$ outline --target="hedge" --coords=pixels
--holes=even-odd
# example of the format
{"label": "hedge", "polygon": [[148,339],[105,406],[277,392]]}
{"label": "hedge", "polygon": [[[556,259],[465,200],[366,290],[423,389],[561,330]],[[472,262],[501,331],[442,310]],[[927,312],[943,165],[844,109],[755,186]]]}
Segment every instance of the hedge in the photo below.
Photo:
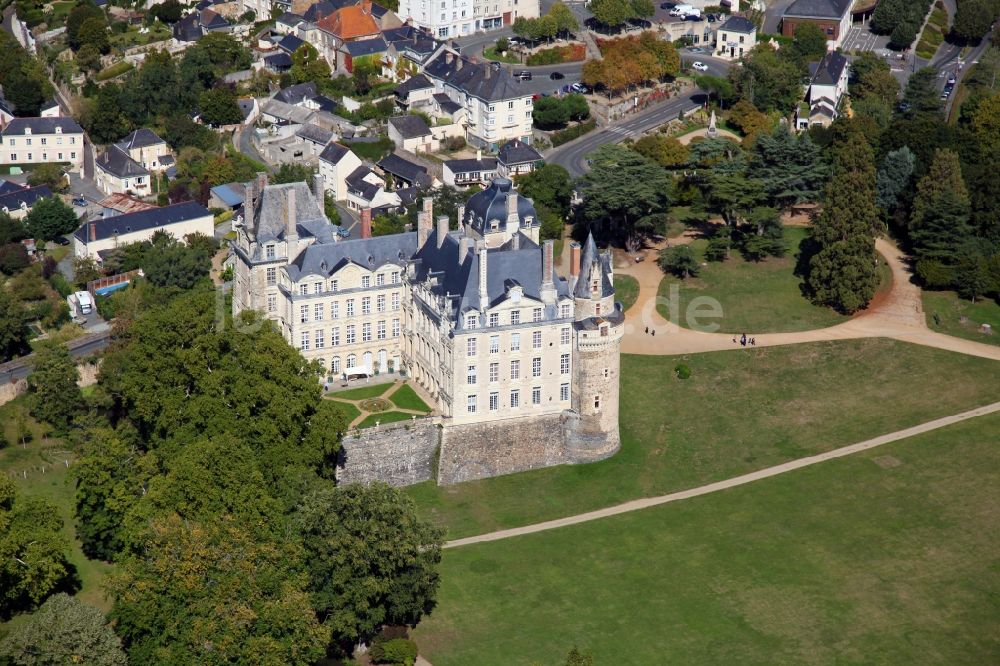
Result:
{"label": "hedge", "polygon": [[592,119],[591,120],[552,134],[550,140],[553,147],[557,147],[586,134],[595,129],[596,125],[596,120]]}
{"label": "hedge", "polygon": [[97,81],[105,81],[121,75],[133,69],[133,65],[127,61],[122,61],[107,68],[98,73],[95,77]]}

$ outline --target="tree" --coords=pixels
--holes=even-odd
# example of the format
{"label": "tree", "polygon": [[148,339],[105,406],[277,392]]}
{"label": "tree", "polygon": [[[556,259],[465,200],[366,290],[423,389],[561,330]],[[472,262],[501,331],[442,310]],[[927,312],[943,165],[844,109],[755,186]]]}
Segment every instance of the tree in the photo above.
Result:
{"label": "tree", "polygon": [[517,176],[516,181],[519,193],[523,196],[530,198],[534,201],[536,206],[543,206],[562,218],[568,217],[573,188],[573,184],[568,172],[561,165],[553,164],[545,164],[531,172]]}
{"label": "tree", "polygon": [[202,115],[202,119],[210,125],[216,127],[224,125],[239,124],[242,120],[242,113],[239,108],[235,91],[227,86],[219,86],[203,92],[199,97],[199,107]]}
{"label": "tree", "polygon": [[971,209],[969,197],[961,172],[961,166],[958,154],[950,150],[937,150],[927,174],[918,182],[911,212],[910,235],[917,260],[917,273],[932,287],[945,287],[954,283],[954,273],[964,253],[964,247],[972,240],[972,229],[969,223]]}
{"label": "tree", "polygon": [[108,585],[115,599],[110,616],[128,648],[131,663],[193,664],[268,663],[309,666],[324,656],[330,631],[320,624],[303,589],[305,580],[296,573],[301,563],[301,551],[292,541],[267,541],[253,537],[231,518],[223,515],[204,522],[185,521],[173,516],[150,524],[150,535],[143,545],[142,554],[124,557]]}
{"label": "tree", "polygon": [[168,24],[176,23],[182,16],[182,6],[178,0],[166,0],[164,2],[154,5],[148,10],[148,16],[152,19],[158,19],[162,22]]}
{"label": "tree", "polygon": [[151,246],[143,253],[142,266],[146,277],[152,284],[162,287],[176,287],[182,289],[190,289],[200,280],[208,276],[211,268],[211,259],[214,252],[209,244],[197,247],[182,243],[169,235],[161,233],[153,237]]}
{"label": "tree", "polygon": [[57,197],[50,197],[38,201],[34,204],[31,211],[25,218],[26,225],[30,233],[36,238],[48,241],[62,235],[74,232],[79,227],[79,220],[74,210]]}
{"label": "tree", "polygon": [[855,59],[850,66],[851,76],[850,90],[852,99],[860,100],[874,97],[885,102],[890,105],[894,103],[899,91],[899,82],[892,74],[887,62],[879,57],[872,51],[865,51]]}
{"label": "tree", "polygon": [[753,209],[748,216],[749,228],[741,234],[740,250],[746,260],[758,262],[769,256],[780,257],[784,255],[787,249],[784,240],[783,229],[779,219],[778,209],[761,206]]}
{"label": "tree", "polygon": [[762,113],[747,99],[741,99],[732,108],[730,112],[730,123],[751,140],[759,133],[769,131],[772,126],[771,121],[766,114]]}
{"label": "tree", "polygon": [[94,19],[101,21],[106,25],[106,20],[103,13],[98,7],[88,0],[81,1],[69,11],[66,21],[66,30],[67,40],[71,47],[75,50],[79,49],[82,44],[80,40],[80,31],[87,20]]}
{"label": "tree", "polygon": [[874,295],[878,282],[876,267],[877,257],[874,248],[874,233],[879,224],[875,199],[875,174],[872,149],[857,133],[849,136],[847,143],[835,152],[832,178],[827,185],[822,212],[814,223],[811,236],[817,250],[810,259],[807,285],[815,301],[846,313],[852,313],[865,307]]}
{"label": "tree", "polygon": [[906,115],[910,117],[925,114],[936,116],[940,116],[943,110],[936,85],[937,73],[933,68],[927,67],[918,71],[909,78],[903,97],[903,108],[908,108]]}
{"label": "tree", "polygon": [[631,0],[631,5],[634,17],[652,17],[655,13],[655,8],[652,0]]}
{"label": "tree", "polygon": [[61,166],[55,163],[43,163],[34,167],[28,176],[28,184],[32,186],[46,185],[55,191],[60,191],[66,188],[66,179]]}
{"label": "tree", "polygon": [[99,49],[92,44],[89,43],[82,46],[77,53],[75,59],[78,66],[83,70],[93,72],[99,71],[101,67],[101,53]]}
{"label": "tree", "polygon": [[33,416],[52,425],[58,433],[65,433],[74,417],[83,407],[83,397],[78,384],[79,374],[74,361],[65,345],[43,340],[36,348],[33,372],[28,378],[28,402]]}
{"label": "tree", "polygon": [[670,273],[682,279],[689,277],[694,277],[698,275],[700,267],[690,246],[684,245],[671,247],[661,250],[658,259],[658,263],[661,269],[665,272]]}
{"label": "tree", "polygon": [[794,204],[818,200],[822,186],[827,174],[827,169],[818,146],[813,143],[807,133],[797,137],[785,126],[780,126],[772,132],[759,134],[752,152],[750,168],[756,178],[760,180],[771,204],[779,208],[785,208]]}
{"label": "tree", "polygon": [[657,164],[624,146],[606,144],[591,154],[592,170],[583,178],[588,185],[584,208],[587,218],[596,221],[603,220],[610,223],[609,235],[617,238],[630,249],[636,247],[642,236],[652,231],[654,226],[654,215],[668,212],[670,183],[666,172]]}
{"label": "tree", "polygon": [[572,32],[579,28],[579,24],[576,18],[570,9],[564,4],[558,0],[552,4],[547,13],[553,19],[557,34]]}
{"label": "tree", "polygon": [[112,143],[125,137],[134,127],[131,122],[122,111],[120,103],[121,90],[117,84],[109,83],[102,87],[93,101],[85,107],[80,123],[86,128],[90,137],[95,143],[102,144]]}
{"label": "tree", "polygon": [[5,474],[0,476],[0,617],[8,617],[14,612],[33,608],[62,586],[71,586],[74,581],[72,565],[67,560],[68,543],[62,533],[63,523],[56,508],[39,497],[20,497],[13,482]]}
{"label": "tree", "polygon": [[1000,7],[995,0],[961,0],[958,4],[952,29],[952,35],[959,41],[972,44],[976,43],[989,32],[991,26],[1000,12]]}
{"label": "tree", "polygon": [[791,48],[794,57],[803,63],[820,60],[827,54],[827,37],[824,31],[815,23],[803,22],[795,29],[794,37]]}
{"label": "tree", "polygon": [[309,587],[315,607],[331,630],[334,643],[346,648],[372,638],[384,624],[415,626],[422,616],[433,609],[439,580],[436,568],[440,561],[443,531],[418,519],[413,501],[401,491],[382,483],[368,485],[352,484],[346,486],[320,489],[305,497],[295,517],[305,551],[310,581]]}
{"label": "tree", "polygon": [[802,73],[795,63],[778,55],[776,51],[767,44],[761,44],[754,48],[745,56],[743,66],[732,68],[729,76],[738,94],[748,100],[758,109],[764,112],[779,111],[784,114],[799,101],[802,95]]}
{"label": "tree", "polygon": [[341,221],[340,214],[333,195],[328,189],[324,193],[324,213],[331,224],[335,225],[339,225]]}
{"label": "tree", "polygon": [[612,27],[617,27],[624,24],[629,19],[635,17],[635,11],[632,3],[628,0],[592,0],[589,6],[589,8],[595,19],[602,24]]}
{"label": "tree", "polygon": [[311,81],[319,83],[330,78],[330,68],[325,59],[321,57],[315,47],[307,42],[299,46],[292,55],[292,66],[289,73],[294,83],[301,83]]}
{"label": "tree", "polygon": [[25,315],[22,305],[6,290],[0,289],[0,362],[5,362],[26,353],[29,349],[27,342],[28,336],[25,319]]}
{"label": "tree", "polygon": [[19,272],[30,265],[31,261],[26,248],[22,243],[8,243],[0,246],[0,273],[7,275],[12,275]]}
{"label": "tree", "polygon": [[97,666],[127,666],[127,660],[119,639],[109,625],[102,612],[64,593],[57,593],[46,600],[38,610],[0,643],[0,656],[7,658],[13,666],[52,666],[81,663]]}
{"label": "tree", "polygon": [[310,183],[315,172],[314,168],[304,164],[289,162],[285,162],[280,164],[272,177],[269,181],[276,184],[302,182]]}
{"label": "tree", "polygon": [[915,163],[915,157],[913,153],[907,146],[887,153],[882,166],[878,171],[876,180],[877,194],[877,202],[880,208],[888,212],[894,210],[897,204],[900,193],[908,189]]}
{"label": "tree", "polygon": [[96,263],[92,258],[88,257],[78,258],[73,259],[73,273],[75,277],[74,283],[81,288],[85,288],[88,283],[101,277],[102,273],[98,268]]}
{"label": "tree", "polygon": [[709,96],[715,98],[723,109],[732,104],[736,98],[735,90],[733,84],[729,79],[708,74],[703,74],[694,76],[695,83],[703,90],[709,93]]}
{"label": "tree", "polygon": [[959,157],[955,151],[947,149],[940,149],[935,152],[926,175],[918,182],[911,212],[910,224],[911,228],[919,226],[920,222],[931,209],[937,206],[945,192],[951,191],[957,194],[964,205],[968,205],[969,197],[962,175]]}
{"label": "tree", "polygon": [[664,167],[674,169],[682,167],[687,163],[689,155],[688,147],[673,137],[669,137],[659,134],[651,134],[643,137],[633,145],[633,149]]}
{"label": "tree", "polygon": [[382,236],[400,233],[404,232],[407,221],[405,216],[392,213],[378,214],[372,219],[372,236]]}
{"label": "tree", "polygon": [[574,646],[567,655],[565,666],[594,666],[594,661],[592,655],[581,652],[578,648]]}
{"label": "tree", "polygon": [[871,20],[871,29],[878,34],[888,34],[901,22],[905,19],[907,15],[904,4],[908,0],[882,0],[876,7]]}
{"label": "tree", "polygon": [[534,103],[532,114],[535,125],[543,129],[550,129],[565,126],[569,120],[569,109],[563,104],[561,99],[554,97],[542,97]]}
{"label": "tree", "polygon": [[81,48],[88,45],[94,47],[100,54],[107,54],[110,50],[110,41],[108,35],[108,30],[107,21],[102,17],[100,18],[88,18],[82,24],[78,32],[78,40]]}

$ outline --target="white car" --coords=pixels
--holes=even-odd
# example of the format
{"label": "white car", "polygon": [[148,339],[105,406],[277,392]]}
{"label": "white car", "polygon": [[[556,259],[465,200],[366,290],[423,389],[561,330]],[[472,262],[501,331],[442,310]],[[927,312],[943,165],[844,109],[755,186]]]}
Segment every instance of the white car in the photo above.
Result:
{"label": "white car", "polygon": [[708,66],[700,61],[695,61],[692,66],[695,70],[702,71],[708,71]]}

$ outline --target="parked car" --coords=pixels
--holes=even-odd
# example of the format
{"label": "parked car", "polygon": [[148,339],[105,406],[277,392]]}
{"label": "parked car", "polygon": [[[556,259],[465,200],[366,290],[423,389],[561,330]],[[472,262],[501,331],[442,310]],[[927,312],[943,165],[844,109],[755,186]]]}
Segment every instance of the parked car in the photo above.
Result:
{"label": "parked car", "polygon": [[550,73],[549,78],[552,80],[561,80],[565,78],[565,76],[561,73],[557,71],[555,71]]}
{"label": "parked car", "polygon": [[514,76],[522,81],[528,81],[532,80],[532,73],[527,70],[523,70],[516,72],[514,72]]}
{"label": "parked car", "polygon": [[696,61],[692,64],[692,68],[699,71],[707,71],[709,66],[700,61]]}
{"label": "parked car", "polygon": [[346,238],[350,237],[350,231],[347,227],[339,226],[336,231],[337,236],[342,238]]}
{"label": "parked car", "polygon": [[82,196],[78,196],[73,198],[72,203],[75,206],[81,207],[85,207],[88,205],[88,201]]}
{"label": "parked car", "polygon": [[573,92],[573,89],[571,85],[568,84],[561,87],[560,92],[567,94]]}
{"label": "parked car", "polygon": [[677,3],[671,2],[664,2],[659,5],[660,9],[667,10],[673,9],[675,7]]}
{"label": "parked car", "polygon": [[701,53],[705,50],[699,47],[695,47],[691,46],[692,47],[687,47],[687,51],[691,53]]}
{"label": "parked car", "polygon": [[581,94],[586,94],[592,91],[589,87],[582,83],[574,83],[571,87],[572,91]]}
{"label": "parked car", "polygon": [[956,83],[957,79],[955,74],[950,74],[947,80],[947,84],[952,85]]}
{"label": "parked car", "polygon": [[54,240],[55,243],[61,246],[65,246],[70,244],[70,240],[65,236],[57,236]]}

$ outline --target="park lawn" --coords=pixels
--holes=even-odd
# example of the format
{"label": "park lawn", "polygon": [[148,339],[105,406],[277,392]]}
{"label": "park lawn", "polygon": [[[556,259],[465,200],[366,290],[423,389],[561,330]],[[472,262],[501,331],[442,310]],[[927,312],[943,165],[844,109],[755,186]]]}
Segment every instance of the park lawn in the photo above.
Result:
{"label": "park lawn", "polygon": [[[71,468],[76,455],[67,449],[61,439],[47,436],[47,428],[30,417],[23,395],[0,407],[0,422],[7,447],[0,449],[0,473],[8,474],[16,481],[19,491],[25,495],[43,498],[56,507],[64,523],[63,531],[70,545],[69,560],[76,568],[82,586],[77,596],[83,601],[106,611],[110,608],[110,601],[105,597],[102,587],[104,579],[114,568],[112,564],[86,558],[74,530],[74,487],[67,465]],[[32,435],[31,439],[23,448],[16,440],[16,423],[19,413]]]}
{"label": "park lawn", "polygon": [[[744,261],[737,251],[733,251],[730,259],[724,262],[710,262],[701,268],[699,277],[682,280],[668,274],[661,282],[658,290],[660,299],[669,300],[672,286],[679,288],[679,304],[676,309],[680,319],[679,325],[688,327],[685,313],[690,302],[697,297],[708,297],[714,299],[721,305],[722,315],[721,319],[700,319],[703,325],[717,323],[721,332],[738,334],[744,332],[755,334],[798,331],[829,327],[849,319],[829,308],[813,305],[800,291],[801,279],[794,274],[798,248],[808,232],[805,228],[785,227],[785,238],[789,249],[785,257],[768,259],[758,263]],[[702,256],[708,241],[698,240],[691,245],[699,261],[703,261]],[[671,319],[670,306],[661,300],[656,309],[664,318]]]}
{"label": "park lawn", "polygon": [[430,412],[431,408],[426,404],[409,384],[405,384],[397,390],[387,398],[398,408],[424,412]]}
{"label": "park lawn", "polygon": [[[923,308],[928,327],[932,330],[954,336],[990,344],[1000,345],[1000,304],[990,299],[981,299],[974,303],[960,298],[955,292],[922,291]],[[985,335],[979,331],[982,324],[989,324],[993,331],[991,335]],[[967,322],[962,324],[961,316],[967,317]]]}
{"label": "park lawn", "polygon": [[[607,460],[589,464],[553,467],[443,487],[428,482],[407,488],[424,517],[447,528],[449,539],[538,522],[701,485],[808,456],[996,401],[996,384],[1000,363],[887,339],[863,339],[673,356],[622,355],[620,400],[621,450]],[[680,380],[672,370],[679,361],[691,367],[691,379]],[[913,390],[933,385],[934,390]]]}
{"label": "park lawn", "polygon": [[421,651],[435,666],[559,664],[573,645],[593,654],[595,664],[635,665],[666,664],[994,664],[999,650],[996,600],[1000,594],[997,529],[1000,477],[995,445],[1000,426],[998,413],[867,451],[714,494],[584,524],[444,552],[437,606],[414,632]]}
{"label": "park lawn", "polygon": [[340,411],[344,414],[346,423],[349,426],[355,419],[361,415],[360,409],[353,404],[344,402],[337,401],[335,400],[336,405]]}
{"label": "park lawn", "polygon": [[327,394],[329,397],[350,400],[360,400],[380,396],[394,385],[391,383],[378,383],[358,387],[353,389],[337,392],[332,392]]}
{"label": "park lawn", "polygon": [[377,424],[385,424],[395,422],[411,420],[414,415],[393,410],[371,414],[358,424],[357,428],[361,429],[375,426]]}
{"label": "park lawn", "polygon": [[614,287],[616,300],[622,303],[625,312],[636,302],[639,290],[638,282],[634,277],[617,273],[614,277]]}

